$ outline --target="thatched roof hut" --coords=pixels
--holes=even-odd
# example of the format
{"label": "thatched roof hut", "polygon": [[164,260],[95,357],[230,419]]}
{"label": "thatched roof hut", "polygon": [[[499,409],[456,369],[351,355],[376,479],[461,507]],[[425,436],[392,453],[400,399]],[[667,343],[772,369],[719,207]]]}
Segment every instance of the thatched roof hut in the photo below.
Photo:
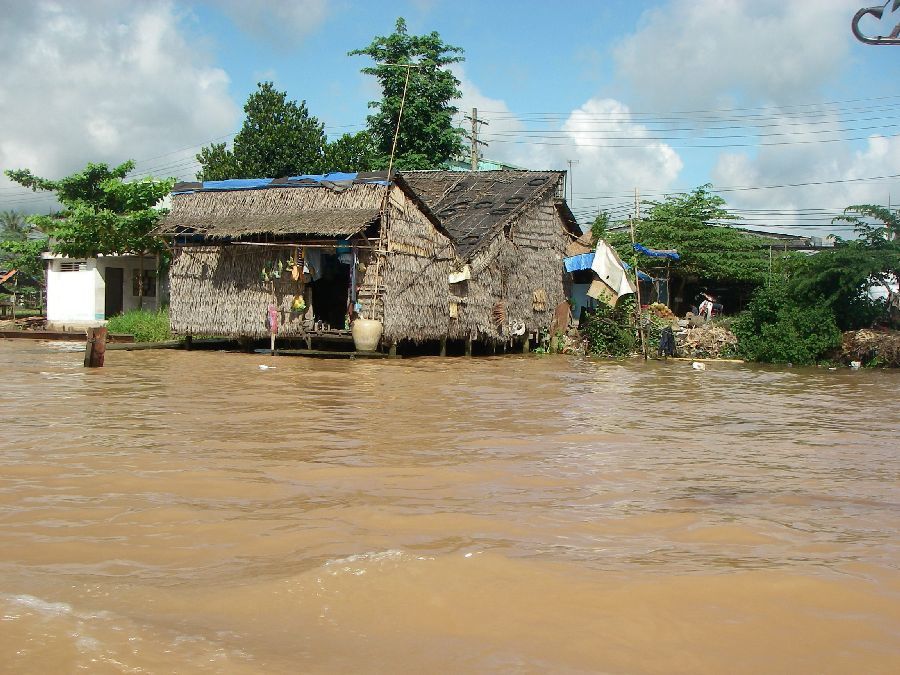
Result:
{"label": "thatched roof hut", "polygon": [[279,179],[242,180],[178,184],[173,192],[172,207],[157,233],[172,239],[174,253],[171,271],[171,325],[176,333],[261,337],[268,334],[265,309],[272,303],[280,310],[279,336],[300,336],[324,327],[344,328],[345,318],[355,314],[382,319],[387,342],[465,339],[497,342],[548,328],[555,306],[565,299],[562,257],[568,242],[580,232],[561,195],[563,173],[511,171],[461,173],[440,171],[396,174],[390,182],[385,174],[336,174]]}

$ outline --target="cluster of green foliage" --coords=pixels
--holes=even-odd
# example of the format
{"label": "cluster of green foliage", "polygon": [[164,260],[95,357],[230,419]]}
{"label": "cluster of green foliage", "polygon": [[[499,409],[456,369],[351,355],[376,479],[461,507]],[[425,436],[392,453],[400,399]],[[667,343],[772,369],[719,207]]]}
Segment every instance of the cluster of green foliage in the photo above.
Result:
{"label": "cluster of green foliage", "polygon": [[168,312],[165,308],[157,311],[133,310],[109,319],[107,327],[111,333],[121,333],[134,335],[136,342],[160,342],[173,339],[170,328]]}
{"label": "cluster of green foliage", "polygon": [[[32,215],[27,219],[33,226],[50,236],[51,248],[54,252],[73,257],[92,257],[100,254],[131,253],[139,255],[161,254],[165,245],[151,233],[164,212],[154,207],[172,190],[174,179],[159,180],[151,177],[130,181],[124,180],[135,165],[131,160],[111,169],[105,164],[89,163],[84,170],[58,180],[37,177],[27,169],[5,171],[11,180],[31,189],[54,192],[63,209],[58,213],[51,215]],[[141,288],[139,303],[143,301],[143,288]]]}
{"label": "cluster of green foliage", "polygon": [[[669,196],[661,202],[651,201],[645,202],[650,208],[648,214],[635,224],[635,241],[651,248],[678,250],[680,260],[671,262],[671,275],[686,281],[720,281],[762,283],[768,270],[767,246],[760,238],[732,228],[727,223],[736,217],[726,209],[724,199],[711,193],[712,186],[708,184],[696,188],[689,193]],[[630,233],[618,231],[609,235],[607,239],[625,260],[631,260],[633,256]]]}
{"label": "cluster of green foliage", "polygon": [[587,340],[589,353],[599,356],[619,358],[633,354],[638,347],[635,322],[635,303],[633,298],[630,296],[619,300],[615,307],[602,302],[593,314],[589,316],[586,327],[583,331],[584,336]]}
{"label": "cluster of green foliage", "polygon": [[43,267],[41,257],[42,252],[47,249],[46,237],[33,238],[30,236],[35,229],[21,214],[11,209],[0,213],[0,268],[19,271],[16,286],[23,295],[36,295],[43,282]]}
{"label": "cluster of green foliage", "polygon": [[784,260],[776,277],[756,292],[747,310],[733,323],[732,330],[738,337],[740,354],[750,360],[806,364],[818,360],[840,344],[840,331],[867,327],[877,322],[890,322],[889,302],[871,300],[867,291],[872,284],[883,284],[891,298],[890,282],[896,280],[900,271],[900,244],[895,237],[900,228],[898,213],[874,205],[849,206],[838,220],[855,224],[858,239],[836,241],[835,247],[810,256],[796,255]]}
{"label": "cluster of green foliage", "polygon": [[611,215],[607,212],[600,212],[592,223],[591,230],[592,243],[595,245],[602,239],[607,239],[607,231],[611,222]]}
{"label": "cluster of green foliage", "polygon": [[737,317],[732,324],[731,329],[738,339],[738,352],[744,358],[754,361],[803,365],[813,363],[827,352],[840,344],[841,335],[832,310],[822,302],[810,304],[799,302],[791,292],[787,283],[777,280],[758,289],[746,311]]}
{"label": "cluster of green foliage", "polygon": [[230,150],[224,142],[205,146],[196,157],[202,168],[196,176],[201,180],[221,180],[233,178],[278,177],[339,171],[352,172],[388,168],[402,103],[403,111],[398,137],[394,166],[403,169],[434,169],[461,152],[461,130],[453,126],[452,117],[458,111],[451,102],[460,96],[459,82],[446,66],[463,60],[461,48],[446,45],[436,32],[420,36],[408,35],[404,19],[399,18],[394,34],[376,37],[368,47],[351,51],[350,55],[367,55],[376,62],[376,66],[363,68],[362,72],[376,77],[382,89],[382,100],[369,103],[378,112],[368,117],[368,130],[342,136],[329,143],[320,120],[309,113],[306,103],[288,100],[286,92],[278,91],[272,82],[259,83],[257,91],[250,95],[244,107],[245,120]]}
{"label": "cluster of green foliage", "polygon": [[202,168],[198,175],[199,180],[223,180],[232,178],[277,177],[348,170],[350,162],[359,163],[354,170],[369,170],[371,163],[371,142],[367,134],[346,134],[332,144],[328,144],[323,125],[316,117],[309,114],[305,101],[298,102],[287,100],[287,93],[276,90],[272,82],[258,83],[258,90],[250,95],[244,107],[246,116],[241,129],[234,139],[233,149],[228,149],[225,143],[215,143],[203,148],[197,156]]}
{"label": "cluster of green foliage", "polygon": [[89,257],[97,255],[128,252],[149,254],[162,252],[162,242],[150,234],[163,212],[154,208],[170,191],[174,184],[173,179],[163,180],[147,178],[126,182],[125,177],[135,167],[132,160],[111,169],[105,164],[89,163],[84,170],[58,180],[52,180],[35,176],[27,169],[5,171],[6,175],[15,182],[36,191],[53,191],[64,209],[57,214],[28,216],[28,221],[52,236],[52,251],[74,257]]}

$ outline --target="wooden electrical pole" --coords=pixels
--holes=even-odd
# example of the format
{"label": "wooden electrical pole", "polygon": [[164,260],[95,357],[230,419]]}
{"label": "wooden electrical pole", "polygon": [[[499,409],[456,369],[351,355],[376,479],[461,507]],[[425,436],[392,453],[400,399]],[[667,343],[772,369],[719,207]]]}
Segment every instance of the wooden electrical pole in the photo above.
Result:
{"label": "wooden electrical pole", "polygon": [[567,162],[569,168],[568,175],[568,181],[570,190],[570,195],[569,202],[570,208],[574,208],[574,189],[573,170],[573,166],[578,164],[580,160],[573,160],[569,159]]}
{"label": "wooden electrical pole", "polygon": [[480,153],[478,145],[487,146],[487,143],[478,139],[479,124],[483,124],[488,125],[487,121],[479,119],[477,108],[472,108],[471,115],[466,117],[471,123],[471,130],[468,136],[470,143],[470,166],[472,171],[477,171]]}
{"label": "wooden electrical pole", "polygon": [[640,284],[640,275],[638,265],[638,258],[637,251],[634,247],[636,242],[635,235],[635,221],[640,219],[640,206],[638,189],[635,187],[634,208],[634,215],[630,221],[630,232],[633,249],[633,267],[635,274],[636,304],[636,314],[643,356],[645,360],[648,358],[648,348],[642,318]]}

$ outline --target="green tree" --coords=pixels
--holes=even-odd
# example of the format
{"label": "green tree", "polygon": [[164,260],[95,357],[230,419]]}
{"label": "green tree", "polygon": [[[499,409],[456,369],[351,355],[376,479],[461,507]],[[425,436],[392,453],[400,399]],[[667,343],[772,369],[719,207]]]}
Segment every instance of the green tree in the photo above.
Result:
{"label": "green tree", "polygon": [[221,180],[231,178],[277,178],[308,173],[321,173],[324,167],[326,140],[323,124],[315,117],[310,115],[305,102],[288,101],[286,93],[276,90],[272,82],[258,83],[258,90],[250,95],[244,107],[246,116],[240,132],[235,136],[233,150],[228,150],[224,143],[212,144],[202,149],[196,157],[202,168],[197,177],[201,180]]}
{"label": "green tree", "polygon": [[16,211],[12,210],[7,210],[0,213],[0,238],[4,241],[22,241],[26,240],[30,229],[24,217]]}
{"label": "green tree", "polygon": [[31,279],[40,286],[43,275],[43,267],[41,255],[46,249],[46,240],[38,239],[36,240],[8,240],[0,241],[0,259],[3,267],[10,269],[16,269],[26,277]]}
{"label": "green tree", "polygon": [[[675,297],[682,297],[686,284],[691,283],[738,282],[754,287],[764,281],[768,270],[767,247],[762,239],[730,227],[728,222],[736,217],[726,209],[724,198],[711,193],[712,185],[706,184],[686,194],[669,196],[661,202],[651,201],[645,202],[650,208],[648,214],[635,225],[635,237],[637,242],[651,248],[678,250],[680,260],[671,262],[671,274],[676,286]],[[633,255],[630,233],[619,231],[609,236],[608,240],[625,260],[631,260]]]}
{"label": "green tree", "polygon": [[214,143],[201,149],[196,158],[203,168],[197,174],[197,179],[215,181],[243,177],[237,161],[232,151],[227,148],[226,143]]}
{"label": "green tree", "polygon": [[799,301],[787,282],[777,279],[757,289],[748,307],[732,324],[731,329],[737,337],[739,354],[747,360],[778,363],[810,364],[819,359],[830,350],[840,345],[841,334],[831,307],[821,300],[814,302]]}
{"label": "green tree", "polygon": [[[398,137],[395,164],[399,169],[427,169],[436,168],[462,151],[462,130],[453,126],[452,117],[458,112],[452,102],[461,96],[460,82],[445,66],[463,61],[463,49],[444,43],[437,31],[423,36],[408,35],[404,18],[397,18],[394,33],[387,36],[378,36],[365,48],[353,50],[348,54],[368,56],[375,60],[376,66],[363,68],[362,72],[376,77],[382,89],[382,99],[368,104],[376,112],[367,118],[369,132],[373,138],[380,165],[386,167],[391,152],[407,78],[408,85]],[[411,68],[397,67],[404,65],[416,66]]]}
{"label": "green tree", "polygon": [[591,228],[592,243],[596,245],[601,239],[605,239],[607,235],[607,231],[610,225],[611,217],[608,212],[600,212],[593,222]]}
{"label": "green tree", "polygon": [[372,137],[367,131],[362,131],[355,134],[345,134],[327,145],[325,151],[325,172],[348,172],[369,171],[378,168],[376,152]]}
{"label": "green tree", "polygon": [[[846,208],[843,215],[835,218],[833,222],[846,222],[854,226],[858,238],[848,240],[837,238],[834,249],[820,251],[813,255],[799,258],[790,272],[790,290],[800,299],[806,302],[818,300],[827,304],[834,312],[838,325],[845,330],[860,328],[886,318],[896,294],[894,288],[900,275],[900,242],[896,238],[900,228],[900,215],[879,205],[855,205]],[[887,302],[875,302],[868,296],[868,288],[874,285],[880,285],[887,290]]]}
{"label": "green tree", "polygon": [[[42,230],[52,233],[52,248],[54,252],[74,257],[92,257],[99,254],[130,253],[139,255],[158,254],[164,251],[162,241],[150,234],[164,212],[154,207],[172,190],[174,179],[161,180],[150,177],[126,182],[125,178],[135,165],[129,161],[111,169],[105,164],[90,164],[82,171],[58,180],[37,177],[28,170],[9,170],[5,172],[10,179],[33,190],[53,191],[64,209],[57,214],[28,216],[28,221]],[[142,307],[143,289],[143,270],[139,275],[139,302]]]}

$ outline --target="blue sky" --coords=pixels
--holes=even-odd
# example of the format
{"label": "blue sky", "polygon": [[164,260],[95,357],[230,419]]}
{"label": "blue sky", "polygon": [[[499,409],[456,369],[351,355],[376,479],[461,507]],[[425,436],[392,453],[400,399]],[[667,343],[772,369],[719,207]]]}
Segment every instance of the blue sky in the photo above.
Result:
{"label": "blue sky", "polygon": [[[537,2],[413,0],[383,4],[350,0],[143,2],[104,0],[78,2],[0,0],[0,168],[30,167],[43,176],[60,177],[93,161],[139,160],[137,173],[193,178],[196,151],[214,139],[229,141],[242,122],[241,106],[260,80],[271,80],[291,98],[304,101],[332,136],[363,128],[369,100],[379,97],[373,81],[359,71],[369,60],[346,54],[391,31],[397,16],[404,16],[412,33],[438,31],[445,42],[465,48],[466,60],[456,72],[462,83],[461,110],[479,107],[489,157],[536,169],[572,167],[573,207],[584,223],[600,209],[626,216],[635,189],[652,198],[712,182],[747,224],[796,227],[826,224],[839,209],[850,203],[900,201],[900,179],[875,177],[900,175],[900,47],[868,46],[854,41],[849,22],[856,10],[877,0],[667,0],[655,2]],[[0,209],[44,210],[50,203],[1,179]],[[882,23],[888,32],[900,19],[889,14]],[[876,33],[883,28],[868,19],[863,27]]]}

